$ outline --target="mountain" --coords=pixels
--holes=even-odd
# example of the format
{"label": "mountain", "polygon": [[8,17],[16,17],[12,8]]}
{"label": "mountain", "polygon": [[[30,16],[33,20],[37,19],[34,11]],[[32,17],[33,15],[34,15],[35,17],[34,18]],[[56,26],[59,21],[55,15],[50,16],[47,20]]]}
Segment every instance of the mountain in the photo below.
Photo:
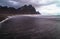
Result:
{"label": "mountain", "polygon": [[17,9],[16,9],[12,7],[3,6],[5,7],[0,6],[0,14],[40,14],[40,13],[36,11],[36,9],[31,5],[27,5],[29,6],[25,5],[21,7]]}

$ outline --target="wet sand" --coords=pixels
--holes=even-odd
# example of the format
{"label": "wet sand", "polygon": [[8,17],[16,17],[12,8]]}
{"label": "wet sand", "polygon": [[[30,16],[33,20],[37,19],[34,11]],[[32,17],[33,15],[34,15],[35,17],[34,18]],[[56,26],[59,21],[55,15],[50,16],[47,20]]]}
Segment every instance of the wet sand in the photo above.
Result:
{"label": "wet sand", "polygon": [[[29,16],[24,15],[22,16],[22,15],[19,15],[19,16],[9,16],[11,18],[7,19],[7,21],[5,21],[5,22],[1,21],[0,23],[5,23],[5,25],[2,24],[4,26],[6,25],[9,26],[7,29],[5,29],[6,27],[5,26],[3,31],[10,32],[12,31],[12,32],[22,33],[20,32],[20,29],[22,32],[25,32],[26,35],[27,31],[29,32],[31,31],[32,32],[34,31],[35,28],[36,32],[38,32],[37,30],[39,30],[40,31],[40,33],[43,33],[45,35],[50,37],[50,35],[47,35],[47,33],[51,33],[51,37],[54,37],[52,39],[55,38],[55,39],[60,39],[60,17],[57,16],[40,16],[40,15],[36,15],[36,16],[34,15],[34,16],[29,15]],[[32,30],[29,30],[29,29],[31,29],[32,27],[34,27]],[[21,26],[21,30],[19,26]],[[26,26],[26,27],[22,27],[22,26]],[[10,31],[7,31],[7,29]],[[11,24],[9,24],[10,22]],[[14,27],[13,29],[12,27]],[[26,30],[27,28],[28,30]],[[3,30],[3,27],[2,27]],[[10,20],[12,20],[10,21]],[[6,24],[6,23],[8,23]],[[30,24],[30,23],[32,23]],[[18,27],[16,28],[16,27]],[[36,30],[36,29],[38,29]],[[8,24],[8,25],[7,24]],[[24,25],[23,25],[24,24]],[[35,27],[34,27],[35,26]],[[23,31],[22,30],[23,30]]]}

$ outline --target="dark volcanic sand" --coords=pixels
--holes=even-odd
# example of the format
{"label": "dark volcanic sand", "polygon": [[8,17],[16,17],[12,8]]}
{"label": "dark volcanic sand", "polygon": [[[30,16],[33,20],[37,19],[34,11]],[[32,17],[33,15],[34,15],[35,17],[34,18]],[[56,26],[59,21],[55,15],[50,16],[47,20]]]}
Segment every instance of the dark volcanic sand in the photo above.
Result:
{"label": "dark volcanic sand", "polygon": [[[17,39],[19,37],[20,39],[60,39],[60,18],[56,16],[36,16],[34,15],[34,16],[31,15],[31,16],[22,16],[22,15],[21,16],[13,16],[9,18],[7,21],[2,21],[0,22],[1,24],[0,25],[1,26],[1,30],[3,31],[3,33],[6,33],[9,34],[9,33],[12,33],[12,35],[11,36],[9,35],[5,37],[1,36],[3,37],[3,39],[7,39],[10,36],[10,39],[12,35],[14,36],[12,38],[14,38]],[[13,34],[14,33],[14,34]]]}

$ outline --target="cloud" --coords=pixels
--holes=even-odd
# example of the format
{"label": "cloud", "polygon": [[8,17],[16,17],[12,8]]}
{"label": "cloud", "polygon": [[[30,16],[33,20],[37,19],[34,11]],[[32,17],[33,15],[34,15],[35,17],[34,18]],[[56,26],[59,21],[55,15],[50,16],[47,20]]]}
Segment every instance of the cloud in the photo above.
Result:
{"label": "cloud", "polygon": [[22,4],[23,5],[27,4],[27,5],[31,4],[35,7],[43,6],[55,3],[54,0],[13,0],[16,1]]}
{"label": "cloud", "polygon": [[0,0],[0,5],[4,6],[13,7],[17,7],[18,6],[18,2],[10,0]]}
{"label": "cloud", "polygon": [[59,8],[60,6],[60,0],[56,0],[56,4]]}
{"label": "cloud", "polygon": [[56,15],[60,14],[60,7],[57,7],[56,4],[50,4],[52,5],[44,6],[43,6],[37,9],[39,11],[43,14],[41,15]]}
{"label": "cloud", "polygon": [[18,2],[14,1],[10,1],[12,0],[8,1],[10,3],[14,5],[18,5]]}
{"label": "cloud", "polygon": [[36,10],[40,11],[43,15],[47,15],[50,14],[48,15],[55,14],[59,14],[60,13],[59,9],[60,11],[60,0],[0,0],[0,5],[13,7],[17,8],[18,7],[24,6],[25,4],[29,5],[29,4],[33,5],[36,9]]}
{"label": "cloud", "polygon": [[48,5],[54,3],[52,0],[0,0],[0,4],[1,3],[0,5],[13,6],[14,7],[18,7],[22,6],[26,4],[28,5],[31,4],[35,7],[39,6]]}

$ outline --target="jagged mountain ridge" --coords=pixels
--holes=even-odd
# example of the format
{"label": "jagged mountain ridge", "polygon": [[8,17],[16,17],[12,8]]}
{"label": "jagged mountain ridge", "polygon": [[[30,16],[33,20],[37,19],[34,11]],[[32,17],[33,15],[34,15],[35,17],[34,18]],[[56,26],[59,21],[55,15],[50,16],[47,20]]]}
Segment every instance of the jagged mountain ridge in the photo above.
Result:
{"label": "jagged mountain ridge", "polygon": [[25,5],[21,7],[17,9],[16,9],[12,7],[3,6],[5,7],[0,6],[0,14],[40,14],[40,13],[36,11],[36,9],[31,5],[27,5],[29,6]]}

